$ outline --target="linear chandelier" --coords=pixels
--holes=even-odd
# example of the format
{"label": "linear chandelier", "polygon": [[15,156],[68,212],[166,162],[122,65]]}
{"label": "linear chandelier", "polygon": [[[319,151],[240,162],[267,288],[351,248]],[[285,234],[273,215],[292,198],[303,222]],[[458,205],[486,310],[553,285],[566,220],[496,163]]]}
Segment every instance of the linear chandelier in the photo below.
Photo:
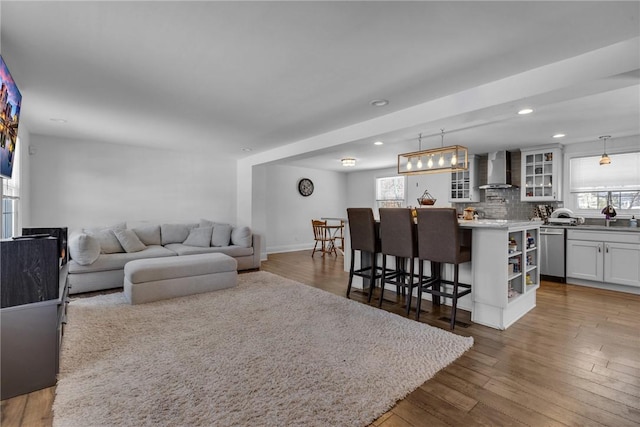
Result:
{"label": "linear chandelier", "polygon": [[444,147],[444,128],[441,131],[441,148],[426,150],[422,150],[421,146],[422,134],[419,135],[419,151],[400,154],[398,156],[398,174],[403,174],[407,175],[437,173],[457,171],[463,171],[468,169],[468,151],[466,147],[458,145]]}

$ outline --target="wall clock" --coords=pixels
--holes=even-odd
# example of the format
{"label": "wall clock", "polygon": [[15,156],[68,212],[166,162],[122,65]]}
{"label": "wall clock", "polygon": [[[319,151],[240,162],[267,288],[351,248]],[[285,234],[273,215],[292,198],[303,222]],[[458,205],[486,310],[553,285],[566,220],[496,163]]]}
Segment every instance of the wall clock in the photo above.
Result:
{"label": "wall clock", "polygon": [[298,190],[301,195],[306,197],[311,195],[313,193],[314,189],[314,185],[312,181],[307,178],[303,178],[299,180],[298,185]]}

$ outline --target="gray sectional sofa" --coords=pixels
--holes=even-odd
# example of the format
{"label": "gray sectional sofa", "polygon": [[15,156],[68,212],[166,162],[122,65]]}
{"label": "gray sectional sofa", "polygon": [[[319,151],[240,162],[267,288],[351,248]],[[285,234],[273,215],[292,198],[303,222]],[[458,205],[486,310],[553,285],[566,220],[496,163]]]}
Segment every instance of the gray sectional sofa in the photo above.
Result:
{"label": "gray sectional sofa", "polygon": [[109,227],[87,228],[70,231],[68,242],[70,259],[69,264],[69,275],[70,293],[74,294],[123,287],[124,279],[124,267],[127,262],[139,259],[184,256],[207,253],[223,253],[236,259],[239,270],[260,269],[260,236],[252,233],[249,227],[237,227],[202,219],[199,223],[157,224],[144,223],[134,224],[119,223]]}

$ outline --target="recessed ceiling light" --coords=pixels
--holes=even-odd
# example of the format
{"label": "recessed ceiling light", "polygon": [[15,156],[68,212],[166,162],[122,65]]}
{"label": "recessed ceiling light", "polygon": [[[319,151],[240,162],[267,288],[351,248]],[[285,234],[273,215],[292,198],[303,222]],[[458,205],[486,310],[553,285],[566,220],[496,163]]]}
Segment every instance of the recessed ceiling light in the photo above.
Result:
{"label": "recessed ceiling light", "polygon": [[385,144],[381,141],[375,141],[374,144],[375,145],[379,146]]}
{"label": "recessed ceiling light", "polygon": [[58,123],[67,123],[67,121],[66,119],[56,118],[50,118],[50,121]]}
{"label": "recessed ceiling light", "polygon": [[241,150],[244,152],[250,152],[253,150],[250,148],[242,148]]}
{"label": "recessed ceiling light", "polygon": [[518,111],[519,116],[520,115],[525,115],[529,114],[533,112],[533,109],[529,108],[525,108]]}
{"label": "recessed ceiling light", "polygon": [[562,138],[566,136],[566,135],[562,133],[557,133],[559,134],[555,134],[551,137],[558,139],[556,138]]}
{"label": "recessed ceiling light", "polygon": [[370,100],[370,105],[376,107],[381,107],[385,106],[389,104],[389,101],[385,99],[376,99],[371,101]]}

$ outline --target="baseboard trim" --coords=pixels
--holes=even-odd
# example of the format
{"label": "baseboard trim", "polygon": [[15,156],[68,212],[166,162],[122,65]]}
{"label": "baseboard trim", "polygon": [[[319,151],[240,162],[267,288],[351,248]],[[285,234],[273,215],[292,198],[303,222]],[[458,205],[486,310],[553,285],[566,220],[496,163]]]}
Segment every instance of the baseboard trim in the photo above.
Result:
{"label": "baseboard trim", "polygon": [[306,250],[312,250],[314,246],[313,247],[313,243],[309,244],[308,242],[303,244],[291,245],[286,245],[270,247],[267,248],[267,255],[271,253],[282,253],[299,251]]}

